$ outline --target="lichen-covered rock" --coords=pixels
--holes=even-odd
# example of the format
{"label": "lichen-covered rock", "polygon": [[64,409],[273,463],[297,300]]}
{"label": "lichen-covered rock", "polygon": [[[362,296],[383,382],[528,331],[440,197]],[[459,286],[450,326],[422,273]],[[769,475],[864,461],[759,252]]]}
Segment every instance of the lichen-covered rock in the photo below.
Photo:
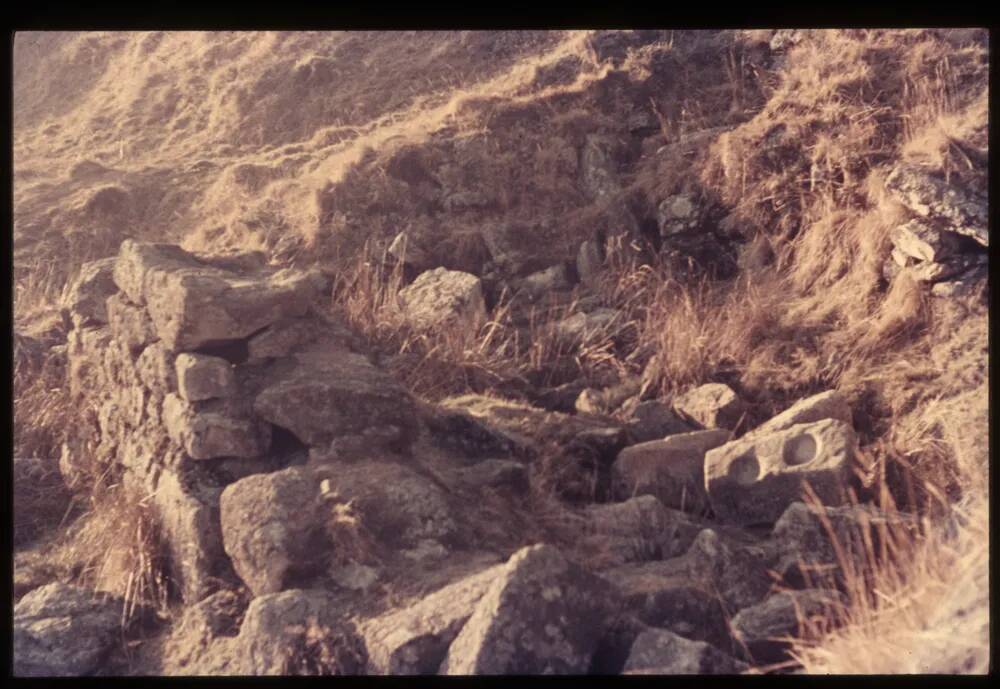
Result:
{"label": "lichen-covered rock", "polygon": [[123,602],[119,599],[62,583],[53,583],[34,590],[23,596],[14,609],[13,632],[13,675],[23,677],[82,676],[94,674],[120,637]]}
{"label": "lichen-covered rock", "polygon": [[180,353],[175,360],[175,367],[178,393],[185,401],[194,402],[217,398],[229,397],[236,393],[237,387],[232,364],[223,358],[195,353]]}
{"label": "lichen-covered rock", "polygon": [[919,219],[914,219],[897,227],[892,233],[892,240],[895,248],[907,256],[919,261],[935,262],[951,256],[956,250],[958,246],[957,236],[947,231],[942,231]]}
{"label": "lichen-covered rock", "polygon": [[406,318],[416,328],[423,329],[448,327],[473,330],[484,321],[486,315],[481,283],[478,277],[464,272],[437,268],[423,273],[411,284],[399,292],[399,296]]}
{"label": "lichen-covered rock", "polygon": [[773,582],[768,565],[770,561],[766,549],[748,544],[712,529],[703,529],[694,539],[690,547],[682,556],[659,563],[648,563],[649,568],[659,568],[659,574],[666,576],[682,576],[702,583],[718,594],[728,610],[737,610],[754,604],[763,598],[771,588]]}
{"label": "lichen-covered rock", "polygon": [[989,245],[988,206],[986,199],[959,187],[950,184],[929,168],[916,165],[900,164],[886,177],[885,186],[898,201],[919,216],[939,224],[943,229],[971,237],[984,246]]}
{"label": "lichen-covered rock", "polygon": [[738,674],[749,668],[746,664],[723,653],[709,644],[702,641],[692,641],[667,630],[651,629],[640,634],[635,641],[624,668],[625,674],[660,674],[664,675],[683,674]]}
{"label": "lichen-covered rock", "polygon": [[719,519],[740,524],[773,523],[791,503],[803,499],[803,481],[807,481],[823,504],[838,505],[847,499],[847,483],[856,447],[854,429],[840,421],[827,419],[819,422],[795,425],[785,430],[745,437],[709,451],[705,457],[705,473],[706,489],[714,512]]}
{"label": "lichen-covered rock", "polygon": [[584,513],[586,524],[582,542],[595,545],[619,563],[671,558],[686,551],[701,528],[684,513],[666,508],[658,499],[650,495],[642,495],[622,502],[586,507]]}
{"label": "lichen-covered rock", "polygon": [[260,417],[295,434],[301,441],[309,445],[325,446],[338,436],[360,434],[369,429],[396,427],[398,449],[406,449],[416,437],[418,430],[415,405],[406,390],[389,375],[373,365],[362,355],[334,347],[326,339],[319,339],[299,350],[290,357],[289,365],[275,371],[264,382],[253,403],[254,412]]}
{"label": "lichen-covered rock", "polygon": [[114,269],[115,282],[133,304],[145,306],[160,339],[174,351],[188,351],[242,339],[281,319],[305,314],[325,283],[319,273],[228,265],[195,256],[174,245],[141,243],[130,239],[123,242]]}
{"label": "lichen-covered rock", "polygon": [[704,511],[708,505],[708,497],[705,491],[704,467],[705,455],[708,451],[724,444],[729,438],[729,432],[722,430],[709,430],[673,435],[661,440],[655,440],[630,446],[620,452],[612,467],[612,494],[620,500],[639,495],[653,495],[668,507],[694,512]]}
{"label": "lichen-covered rock", "polygon": [[255,595],[279,592],[295,577],[319,570],[329,552],[326,546],[322,504],[320,500],[320,480],[308,467],[292,467],[275,473],[249,476],[228,486],[222,493],[220,502],[222,531],[224,546],[237,573]]}
{"label": "lichen-covered rock", "polygon": [[784,652],[789,646],[788,638],[796,638],[800,632],[800,623],[816,616],[837,616],[838,608],[842,610],[847,599],[838,591],[821,589],[808,589],[796,591],[780,591],[756,605],[743,609],[732,618],[732,627],[735,638],[745,648],[756,663],[775,663],[787,659]]}
{"label": "lichen-covered rock", "polygon": [[367,661],[364,645],[353,624],[343,618],[343,614],[329,594],[320,590],[291,590],[259,597],[251,602],[233,645],[238,674],[253,675],[355,675],[364,673]]}
{"label": "lichen-covered rock", "polygon": [[409,607],[392,611],[362,625],[362,634],[368,650],[370,674],[411,675],[436,674],[443,661],[451,644],[474,611],[476,605],[496,578],[504,570],[504,565],[497,565],[442,588]]}
{"label": "lichen-covered rock", "polygon": [[607,582],[571,563],[553,546],[537,545],[519,550],[505,564],[450,647],[441,669],[443,674],[473,675],[528,674],[581,674],[586,672],[602,635],[604,625],[620,604],[615,591]]}
{"label": "lichen-covered rock", "polygon": [[173,353],[161,342],[155,342],[144,349],[136,361],[136,367],[140,378],[143,384],[148,390],[161,396],[177,391],[177,379]]}
{"label": "lichen-covered rock", "polygon": [[103,325],[108,322],[106,302],[117,290],[113,277],[115,258],[111,257],[83,264],[78,275],[74,281],[66,285],[61,298],[61,306],[69,311],[70,317],[75,327]]}
{"label": "lichen-covered rock", "polygon": [[462,453],[471,458],[515,456],[527,458],[532,455],[533,449],[531,441],[524,436],[498,428],[462,409],[435,408],[425,415],[425,422],[432,438],[440,445]]}
{"label": "lichen-covered rock", "polygon": [[270,444],[271,436],[270,426],[255,419],[248,413],[223,400],[215,400],[198,403],[187,402],[173,392],[164,397],[162,413],[163,423],[171,439],[185,450],[192,459],[211,459],[221,457],[256,457],[266,452]]}
{"label": "lichen-covered rock", "polygon": [[669,237],[691,231],[697,228],[701,219],[701,210],[695,200],[689,194],[679,194],[665,198],[658,206],[657,215],[661,237]]}
{"label": "lichen-covered rock", "polygon": [[674,399],[674,408],[684,417],[691,420],[706,429],[723,428],[731,430],[735,428],[746,410],[746,406],[731,388],[721,383],[711,383],[697,387]]}

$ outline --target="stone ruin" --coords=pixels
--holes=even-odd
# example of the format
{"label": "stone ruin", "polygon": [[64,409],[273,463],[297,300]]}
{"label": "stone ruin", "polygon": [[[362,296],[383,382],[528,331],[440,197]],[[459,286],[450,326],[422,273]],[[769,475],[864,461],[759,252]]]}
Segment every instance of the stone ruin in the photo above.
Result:
{"label": "stone ruin", "polygon": [[[331,286],[323,273],[270,267],[258,253],[214,257],[128,240],[116,257],[88,264],[65,296],[71,322],[67,369],[72,395],[93,414],[64,446],[59,468],[70,485],[95,467],[120,469],[123,483],[150,503],[160,522],[184,615],[171,634],[203,638],[199,652],[185,656],[180,671],[208,674],[282,674],[292,671],[282,654],[301,640],[300,626],[320,619],[338,638],[340,672],[382,674],[473,673],[730,672],[784,656],[771,637],[795,633],[794,608],[836,605],[839,597],[810,589],[810,568],[837,564],[824,520],[846,541],[867,509],[846,505],[856,442],[849,407],[836,391],[813,396],[735,439],[748,408],[729,387],[713,382],[670,400],[630,401],[630,420],[579,410],[569,413],[477,395],[454,397],[433,406],[418,402],[368,356],[358,337],[327,314],[321,302]],[[479,543],[474,528],[485,495],[502,496],[501,509],[514,513],[552,447],[606,486],[597,503],[568,504],[581,553],[507,532],[505,545]],[[415,282],[402,305],[418,324],[475,321],[484,315],[478,281],[438,270]],[[19,649],[49,645],[45,624],[82,593],[42,587],[15,614]],[[374,593],[383,579],[415,586],[408,603],[381,608]],[[250,606],[231,620],[222,610],[243,584]],[[108,617],[88,598],[82,605],[104,640]],[[827,506],[825,517],[801,502],[804,480]],[[69,657],[74,674],[98,655]],[[37,653],[28,649],[24,668],[38,666]],[[792,590],[777,592],[775,575]]]}

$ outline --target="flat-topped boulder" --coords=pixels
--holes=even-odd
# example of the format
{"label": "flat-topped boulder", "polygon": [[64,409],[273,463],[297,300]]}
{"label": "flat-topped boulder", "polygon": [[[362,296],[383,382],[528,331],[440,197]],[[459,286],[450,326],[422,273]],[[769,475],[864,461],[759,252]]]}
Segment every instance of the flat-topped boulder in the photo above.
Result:
{"label": "flat-topped boulder", "polygon": [[362,434],[372,429],[394,427],[398,449],[408,447],[419,433],[415,404],[408,392],[386,372],[376,367],[363,355],[337,347],[337,342],[321,337],[288,356],[283,366],[265,373],[253,403],[253,410],[261,418],[290,431],[305,444],[312,446],[327,446],[337,437]]}
{"label": "flat-topped boulder", "polygon": [[278,270],[250,261],[215,261],[189,253],[175,245],[143,243],[129,239],[123,242],[114,267],[114,281],[131,303],[145,307],[160,339],[173,350],[193,350],[244,338],[283,318],[304,315],[324,287],[325,280],[319,273],[284,269]]}

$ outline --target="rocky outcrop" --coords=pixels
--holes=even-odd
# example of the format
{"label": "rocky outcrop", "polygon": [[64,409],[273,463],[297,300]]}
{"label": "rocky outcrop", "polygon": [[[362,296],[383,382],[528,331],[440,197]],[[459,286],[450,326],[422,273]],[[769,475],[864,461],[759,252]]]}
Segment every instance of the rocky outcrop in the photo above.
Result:
{"label": "rocky outcrop", "polygon": [[885,180],[885,185],[895,199],[919,217],[924,218],[945,230],[970,237],[983,246],[989,246],[988,211],[986,200],[960,187],[950,184],[931,169],[915,165],[902,164],[896,167]]}
{"label": "rocky outcrop", "polygon": [[681,555],[689,546],[702,527],[684,513],[666,508],[658,499],[650,495],[643,495],[618,503],[590,506],[584,509],[585,524],[582,542],[593,546],[618,562],[633,562],[668,558]]}
{"label": "rocky outcrop", "polygon": [[443,674],[581,674],[586,672],[607,620],[619,605],[612,588],[607,582],[571,563],[554,546],[538,545],[523,549],[512,556],[476,605],[475,610],[451,645],[441,669]]}
{"label": "rocky outcrop", "polygon": [[13,633],[13,675],[23,677],[81,676],[93,674],[120,638],[123,601],[106,595],[102,596],[84,588],[54,582],[24,595],[14,608]]}

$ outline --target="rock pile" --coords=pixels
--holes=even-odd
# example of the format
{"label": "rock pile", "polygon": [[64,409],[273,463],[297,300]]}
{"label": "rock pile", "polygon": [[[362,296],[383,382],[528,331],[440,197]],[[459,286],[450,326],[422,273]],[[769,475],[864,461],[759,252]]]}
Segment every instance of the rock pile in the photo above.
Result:
{"label": "rock pile", "polygon": [[[583,410],[573,414],[477,395],[450,398],[435,406],[418,404],[366,355],[353,334],[315,306],[327,285],[318,273],[273,269],[255,254],[217,257],[191,254],[177,247],[127,241],[116,258],[91,264],[65,297],[70,319],[69,374],[73,395],[94,407],[94,423],[65,445],[61,467],[69,484],[89,470],[88,461],[119,470],[126,485],[151,499],[166,535],[173,575],[187,608],[173,635],[187,635],[183,671],[240,674],[336,673],[467,674],[626,672],[740,672],[748,663],[785,652],[770,640],[771,631],[793,632],[788,600],[816,606],[821,596],[804,591],[775,598],[774,572],[788,585],[805,589],[811,568],[837,563],[820,518],[800,501],[806,481],[845,536],[861,518],[843,506],[855,444],[850,408],[836,391],[806,399],[740,437],[748,406],[724,384],[706,384],[671,401],[642,400],[639,383],[622,385],[621,399],[629,398],[625,422]],[[552,466],[590,478],[564,494],[586,504],[570,507],[577,532],[574,545],[534,544],[511,533],[508,546],[478,553],[472,534],[480,502],[487,493],[510,509]],[[414,318],[477,319],[484,313],[478,282],[454,271],[432,270],[415,280],[403,301]],[[405,604],[385,605],[383,583],[417,585]],[[560,327],[583,341],[599,309]],[[521,285],[529,294],[537,282],[552,286],[561,273],[552,270]],[[91,650],[69,671],[89,672],[102,646]],[[246,610],[227,610],[245,595],[251,599]]]}

